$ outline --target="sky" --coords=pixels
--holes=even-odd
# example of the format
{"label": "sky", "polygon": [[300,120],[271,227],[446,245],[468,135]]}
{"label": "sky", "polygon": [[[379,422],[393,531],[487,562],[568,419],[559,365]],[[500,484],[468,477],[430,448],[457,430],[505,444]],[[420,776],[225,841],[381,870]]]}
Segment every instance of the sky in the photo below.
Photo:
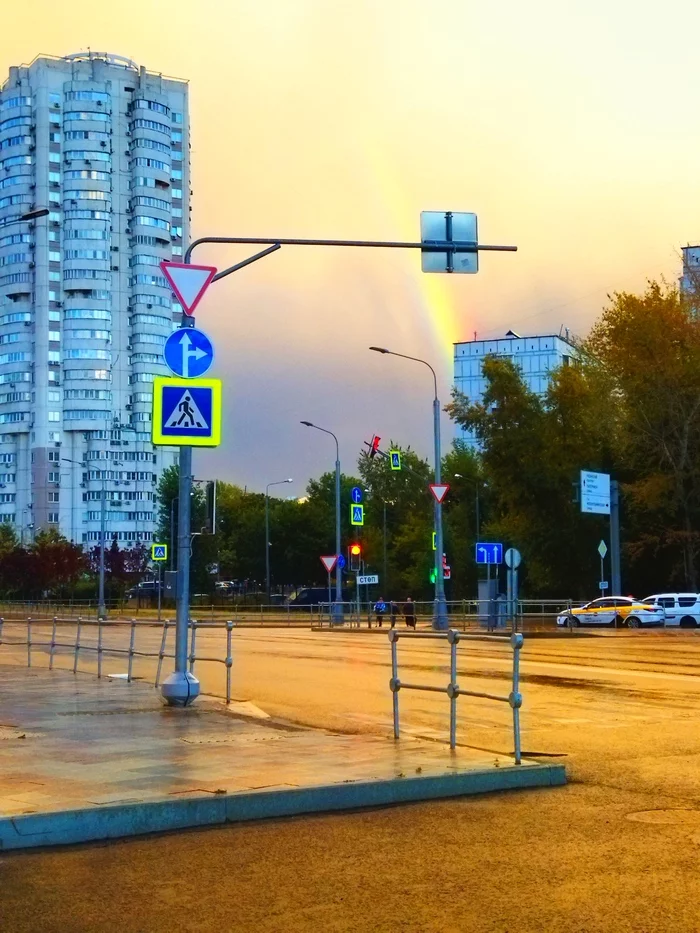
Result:
{"label": "sky", "polygon": [[[418,251],[287,248],[213,285],[197,312],[197,324],[213,338],[217,354],[216,372],[224,379],[224,441],[217,450],[194,452],[194,472],[262,491],[267,483],[293,476],[283,494],[303,495],[307,480],[334,466],[333,440],[298,423],[309,420],[337,433],[344,472],[352,472],[362,444],[375,433],[429,456],[432,449],[432,378],[425,366],[367,351],[374,344],[428,360],[438,372],[440,399],[450,400],[453,341],[498,336],[513,328],[520,333],[586,333],[613,291],[643,289],[647,278],[678,278],[680,246],[700,239],[699,124],[695,102],[700,6],[678,0],[644,5],[623,0],[474,2],[470,0],[172,0],[121,0],[117,5],[75,0],[59,14],[53,1],[6,2],[0,32],[0,74],[43,53],[62,55],[83,50],[118,52],[162,74],[189,79],[192,141],[193,236],[216,235],[418,240],[421,210],[473,211],[478,214],[480,242],[517,245],[518,253],[481,253],[478,275],[423,275]],[[249,255],[246,247],[203,247],[195,260],[223,267]],[[451,441],[454,427],[443,417],[443,448]]]}

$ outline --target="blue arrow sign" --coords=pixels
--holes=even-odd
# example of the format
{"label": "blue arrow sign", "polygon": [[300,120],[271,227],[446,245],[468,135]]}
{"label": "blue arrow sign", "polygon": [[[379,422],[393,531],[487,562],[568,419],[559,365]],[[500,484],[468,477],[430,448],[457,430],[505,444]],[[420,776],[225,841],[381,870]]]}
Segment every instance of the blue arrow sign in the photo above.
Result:
{"label": "blue arrow sign", "polygon": [[358,504],[363,501],[363,491],[360,487],[354,486],[351,491],[351,498],[353,503]]}
{"label": "blue arrow sign", "polygon": [[338,557],[337,562],[337,566],[341,569],[345,568],[346,561],[344,555],[340,554]]}
{"label": "blue arrow sign", "polygon": [[214,353],[213,346],[207,335],[195,328],[182,328],[173,332],[166,340],[163,351],[164,360],[169,369],[177,376],[185,378],[198,378],[207,372],[213,363]]}
{"label": "blue arrow sign", "polygon": [[475,558],[477,564],[501,564],[503,561],[503,547],[502,543],[496,543],[480,542],[475,545]]}

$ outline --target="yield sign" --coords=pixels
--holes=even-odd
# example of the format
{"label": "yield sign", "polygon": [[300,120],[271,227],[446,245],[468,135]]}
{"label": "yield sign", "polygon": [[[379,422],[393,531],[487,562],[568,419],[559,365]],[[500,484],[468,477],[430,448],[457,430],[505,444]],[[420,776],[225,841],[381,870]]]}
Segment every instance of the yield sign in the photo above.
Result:
{"label": "yield sign", "polygon": [[187,315],[192,315],[196,307],[217,271],[214,267],[162,261],[159,266],[169,282],[174,293]]}
{"label": "yield sign", "polygon": [[429,488],[437,503],[441,504],[450,488],[450,484],[430,484]]}
{"label": "yield sign", "polygon": [[321,556],[321,560],[326,570],[330,574],[334,568],[337,561],[337,555],[331,555],[329,556]]}

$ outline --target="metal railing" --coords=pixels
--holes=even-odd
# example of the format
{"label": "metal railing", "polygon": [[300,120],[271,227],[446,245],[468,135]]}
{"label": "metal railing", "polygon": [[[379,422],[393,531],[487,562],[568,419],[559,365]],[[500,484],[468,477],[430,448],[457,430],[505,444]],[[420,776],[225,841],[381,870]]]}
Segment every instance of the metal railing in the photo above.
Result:
{"label": "metal railing", "polygon": [[[136,641],[137,630],[144,630],[146,623],[135,620],[105,622],[101,619],[65,618],[54,616],[53,618],[29,617],[22,621],[0,619],[0,645],[26,647],[27,666],[32,668],[33,652],[37,649],[48,649],[48,669],[53,670],[57,650],[72,652],[72,674],[78,672],[81,653],[90,652],[96,657],[97,678],[102,679],[104,656],[125,657],[127,661],[127,683],[133,680],[134,658],[158,658],[154,687],[159,687],[164,658],[175,659],[174,651],[167,650],[168,631],[175,631],[175,621],[165,620],[162,624],[162,633],[159,651],[137,648]],[[190,634],[188,660],[190,672],[194,674],[196,662],[222,663],[226,669],[225,701],[229,705],[231,701],[232,634],[235,623],[229,619],[224,623],[190,620],[189,627]],[[196,636],[198,631],[204,629],[220,629],[226,628],[226,654],[224,658],[196,654]],[[105,644],[104,633],[120,634],[127,630],[129,634],[127,647]],[[5,638],[5,628],[13,627],[25,625],[25,634],[23,638]],[[51,627],[48,640],[36,631]],[[70,629],[74,636],[61,638],[61,631],[65,632]],[[85,637],[87,631],[92,631],[94,636],[91,643]]]}
{"label": "metal railing", "polygon": [[[514,633],[510,636],[465,634],[454,629],[443,632],[406,632],[393,629],[388,634],[391,647],[392,676],[390,682],[393,704],[393,726],[395,739],[400,738],[399,703],[399,692],[403,689],[440,693],[445,693],[450,701],[450,749],[456,749],[456,737],[457,697],[468,696],[509,704],[512,710],[513,724],[514,760],[516,765],[521,765],[521,748],[519,712],[522,705],[522,696],[519,691],[519,673],[520,653],[524,639],[522,633]],[[486,641],[491,644],[498,642],[510,645],[513,651],[512,674],[512,684],[510,693],[506,696],[464,689],[457,684],[457,646],[462,641]],[[445,687],[431,685],[402,682],[399,678],[397,645],[399,638],[446,640],[450,646],[450,681]]]}

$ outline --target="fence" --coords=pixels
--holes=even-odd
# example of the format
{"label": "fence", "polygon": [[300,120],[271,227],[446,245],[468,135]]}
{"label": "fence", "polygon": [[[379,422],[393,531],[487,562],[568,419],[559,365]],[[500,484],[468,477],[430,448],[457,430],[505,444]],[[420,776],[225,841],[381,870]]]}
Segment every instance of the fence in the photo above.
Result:
{"label": "fence", "polygon": [[[516,766],[521,764],[521,750],[519,713],[522,703],[522,697],[519,691],[519,654],[524,642],[522,633],[515,633],[510,636],[486,635],[468,635],[451,628],[446,632],[404,632],[393,629],[389,633],[391,652],[392,676],[390,681],[393,703],[393,719],[394,737],[398,740],[400,733],[399,710],[399,692],[403,689],[447,694],[450,701],[450,749],[456,748],[456,732],[457,698],[461,696],[471,696],[509,704],[512,709],[513,725],[514,758]],[[462,689],[457,682],[457,646],[462,641],[485,641],[492,645],[497,642],[510,645],[513,651],[512,674],[512,685],[510,693],[506,696]],[[450,680],[446,687],[423,684],[405,683],[399,680],[397,643],[400,638],[447,640],[450,646]]]}
{"label": "fence", "polygon": [[[20,622],[0,618],[0,645],[26,647],[27,666],[32,668],[33,652],[39,649],[48,649],[48,668],[53,671],[57,650],[72,652],[72,672],[77,674],[81,653],[92,653],[96,661],[97,677],[102,679],[104,656],[127,658],[126,681],[132,682],[135,658],[147,658],[158,659],[153,687],[159,687],[164,658],[175,659],[174,650],[169,651],[167,643],[169,630],[175,631],[175,623],[169,619],[163,622],[159,651],[147,650],[136,646],[136,631],[146,631],[153,627],[137,620],[104,622],[100,619],[62,618],[55,616],[51,618],[30,617]],[[194,674],[196,662],[222,663],[226,669],[225,701],[228,705],[231,701],[232,636],[234,622],[229,620],[224,623],[190,620],[188,664],[190,672]],[[222,629],[226,630],[226,654],[224,658],[196,654],[196,639],[198,631],[210,629]],[[117,646],[105,642],[105,632],[113,636],[128,632],[128,644]],[[5,630],[25,627],[24,638],[5,638]],[[73,631],[72,639],[58,637],[69,630]],[[50,637],[46,640],[43,633],[50,629]],[[85,638],[88,632],[92,633],[92,639]]]}

